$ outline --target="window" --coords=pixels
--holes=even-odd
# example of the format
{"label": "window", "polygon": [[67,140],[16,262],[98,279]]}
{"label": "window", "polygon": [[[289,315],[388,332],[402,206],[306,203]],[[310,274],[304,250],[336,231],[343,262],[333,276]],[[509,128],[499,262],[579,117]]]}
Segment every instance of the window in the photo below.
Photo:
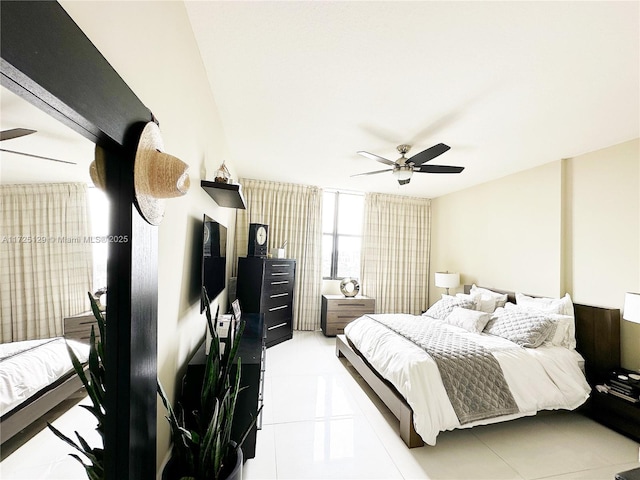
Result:
{"label": "window", "polygon": [[[91,219],[91,234],[93,239],[100,239],[107,238],[109,227],[108,221],[109,217],[109,201],[107,195],[99,189],[91,186],[88,190],[89,212]],[[93,255],[93,285],[94,291],[103,288],[107,286],[107,269],[108,243],[101,241],[92,241]]]}
{"label": "window", "polygon": [[364,195],[360,194],[335,191],[324,191],[323,196],[323,247],[322,265],[323,279],[341,279],[345,277],[351,277],[360,278],[360,262],[364,201]]}

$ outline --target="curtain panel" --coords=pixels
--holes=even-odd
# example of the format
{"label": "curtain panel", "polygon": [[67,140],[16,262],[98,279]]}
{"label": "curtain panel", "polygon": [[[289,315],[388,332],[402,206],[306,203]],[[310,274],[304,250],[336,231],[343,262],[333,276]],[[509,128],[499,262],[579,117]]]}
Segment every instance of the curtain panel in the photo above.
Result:
{"label": "curtain panel", "polygon": [[87,186],[82,183],[63,183],[55,184],[1,185],[0,190],[0,342],[6,342],[47,338],[63,335],[63,318],[90,310],[87,292],[92,291],[92,247],[87,198]]}
{"label": "curtain panel", "polygon": [[361,288],[362,294],[376,299],[376,313],[401,313],[418,314],[427,309],[428,305],[430,238],[431,201],[427,199],[374,193],[366,193],[365,204],[363,239],[361,254]]}
{"label": "curtain panel", "polygon": [[[247,256],[248,230],[250,223],[260,223],[268,225],[268,249],[279,247],[286,242],[285,257],[296,260],[296,279],[294,295],[293,328],[297,330],[316,330],[320,328],[320,317],[322,278],[321,262],[322,248],[322,190],[317,187],[248,179],[240,179],[247,206],[247,210],[237,210],[235,244],[235,258]],[[237,275],[237,263],[233,264],[233,276]]]}

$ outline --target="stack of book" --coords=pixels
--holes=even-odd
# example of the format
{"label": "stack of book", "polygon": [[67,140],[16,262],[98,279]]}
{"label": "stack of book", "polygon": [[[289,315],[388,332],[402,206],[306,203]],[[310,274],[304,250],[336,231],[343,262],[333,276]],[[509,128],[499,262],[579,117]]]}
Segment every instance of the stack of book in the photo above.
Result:
{"label": "stack of book", "polygon": [[633,403],[640,403],[640,381],[632,379],[627,372],[612,372],[609,379],[605,385],[608,389],[608,393]]}

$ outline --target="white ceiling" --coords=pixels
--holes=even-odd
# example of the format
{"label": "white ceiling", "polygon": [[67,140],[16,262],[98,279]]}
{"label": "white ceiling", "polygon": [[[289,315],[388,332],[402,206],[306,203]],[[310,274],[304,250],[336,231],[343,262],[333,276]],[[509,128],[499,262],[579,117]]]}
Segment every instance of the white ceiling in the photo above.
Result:
{"label": "white ceiling", "polygon": [[[414,196],[435,197],[515,172],[616,144],[640,136],[639,61],[640,57],[639,2],[545,2],[431,2],[227,1],[188,1],[186,6],[220,113],[236,176],[308,184],[359,191],[373,191]],[[415,174],[410,184],[400,187],[390,173],[352,178],[352,174],[383,169],[384,165],[355,154],[360,149],[394,160],[399,156],[394,148],[402,142],[414,145],[409,156],[441,141],[453,148],[430,163],[465,166],[465,171],[458,175]]]}
{"label": "white ceiling", "polygon": [[89,166],[94,157],[94,144],[73,130],[4,87],[0,87],[0,131],[16,128],[25,128],[37,131],[32,134],[0,142],[0,148],[7,150],[41,156],[72,163],[55,162],[33,157],[0,151],[0,183],[82,182],[91,183],[89,175]]}

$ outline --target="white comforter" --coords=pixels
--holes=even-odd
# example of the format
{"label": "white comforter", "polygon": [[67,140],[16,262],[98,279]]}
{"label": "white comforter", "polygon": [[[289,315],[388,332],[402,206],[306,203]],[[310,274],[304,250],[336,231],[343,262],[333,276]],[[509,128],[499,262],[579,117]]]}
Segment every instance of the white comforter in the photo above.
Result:
{"label": "white comforter", "polygon": [[[471,333],[459,327],[443,324],[447,328],[467,336],[491,351],[500,364],[507,382],[519,409],[519,413],[473,422],[461,426],[446,393],[435,361],[421,348],[368,317],[364,316],[348,324],[344,333],[371,365],[403,395],[414,412],[414,424],[416,431],[427,444],[435,445],[438,432],[499,422],[533,414],[540,410],[573,409],[585,402],[589,395],[590,388],[580,367],[584,359],[575,351],[562,347],[541,347],[534,349],[521,347],[508,340],[491,335]],[[416,321],[425,322],[425,317],[415,316]]]}
{"label": "white comforter", "polygon": [[[0,416],[4,415],[41,390],[73,370],[73,366],[63,338],[58,337],[53,339],[37,340],[0,344]],[[89,354],[89,346],[72,340],[67,340],[76,355],[81,362],[86,362]]]}

